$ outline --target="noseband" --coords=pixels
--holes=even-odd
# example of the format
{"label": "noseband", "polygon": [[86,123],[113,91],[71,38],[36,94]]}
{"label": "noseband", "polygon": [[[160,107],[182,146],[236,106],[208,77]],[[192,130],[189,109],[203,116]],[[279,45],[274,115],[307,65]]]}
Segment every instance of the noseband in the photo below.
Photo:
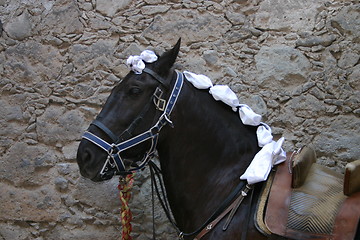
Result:
{"label": "noseband", "polygon": [[[175,105],[182,88],[183,82],[183,74],[176,71],[177,75],[176,81],[168,100],[161,99],[161,94],[159,94],[159,88],[156,89],[154,95],[154,102],[157,108],[158,109],[163,112],[156,123],[148,130],[136,136],[124,141],[121,141],[121,137],[117,137],[111,130],[98,120],[96,120],[91,124],[98,127],[112,139],[113,143],[109,143],[96,135],[88,131],[85,132],[82,137],[83,138],[91,142],[106,152],[108,156],[100,172],[100,176],[103,178],[110,175],[110,171],[113,170],[120,175],[126,175],[130,173],[144,168],[156,150],[156,147],[160,130],[167,124],[171,124],[170,115]],[[151,140],[151,145],[148,151],[144,155],[141,162],[137,167],[126,170],[125,165],[120,153],[148,140]],[[164,83],[163,79],[151,70],[146,68],[145,72],[149,74],[162,84]],[[139,116],[130,125],[124,132],[129,132],[128,130],[134,128],[138,123]],[[146,112],[148,107],[146,105],[144,109],[140,114],[141,118],[144,112]]]}

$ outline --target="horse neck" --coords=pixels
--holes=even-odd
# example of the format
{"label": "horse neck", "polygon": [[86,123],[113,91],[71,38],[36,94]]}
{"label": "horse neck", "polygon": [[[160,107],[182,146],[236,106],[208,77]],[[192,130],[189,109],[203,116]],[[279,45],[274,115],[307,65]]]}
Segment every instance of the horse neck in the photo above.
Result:
{"label": "horse neck", "polygon": [[239,182],[239,178],[245,170],[258,150],[255,129],[242,124],[238,115],[232,111],[230,107],[220,102],[215,101],[207,91],[195,89],[191,84],[186,81],[171,118],[175,127],[167,127],[163,138],[159,140],[158,150],[167,193],[174,216],[180,228],[184,231],[192,231],[203,223],[215,210]]}

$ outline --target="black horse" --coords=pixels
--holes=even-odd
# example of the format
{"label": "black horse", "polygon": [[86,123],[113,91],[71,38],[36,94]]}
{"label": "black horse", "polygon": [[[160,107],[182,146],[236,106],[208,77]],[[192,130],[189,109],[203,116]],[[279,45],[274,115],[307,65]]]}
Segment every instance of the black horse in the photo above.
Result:
{"label": "black horse", "polygon": [[[115,174],[126,174],[129,168],[142,168],[155,150],[155,145],[158,153],[167,195],[170,206],[178,227],[182,232],[189,233],[195,231],[207,221],[210,217],[236,189],[241,181],[238,177],[243,174],[255,155],[259,150],[255,127],[242,124],[238,115],[227,105],[219,101],[215,101],[207,90],[198,90],[189,81],[178,82],[184,76],[173,69],[173,65],[179,52],[180,44],[180,39],[173,48],[161,55],[157,61],[147,64],[144,70],[140,75],[130,71],[123,80],[113,89],[102,110],[95,120],[90,126],[78,148],[77,159],[81,175],[94,181],[101,181],[109,179]],[[254,203],[258,197],[260,184],[255,184],[251,195],[244,199],[226,231],[222,230],[226,217],[201,239],[268,239],[254,228],[253,219]],[[193,239],[196,235],[189,236],[184,235],[186,239]],[[114,145],[122,146],[117,149]]]}

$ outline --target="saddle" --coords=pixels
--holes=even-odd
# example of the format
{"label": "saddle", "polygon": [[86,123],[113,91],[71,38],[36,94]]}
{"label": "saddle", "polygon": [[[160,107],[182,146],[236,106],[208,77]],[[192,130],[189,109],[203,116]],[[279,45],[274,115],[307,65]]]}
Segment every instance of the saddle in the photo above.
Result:
{"label": "saddle", "polygon": [[359,236],[358,228],[360,216],[360,160],[350,163],[346,167],[344,177],[340,174],[322,165],[315,163],[316,159],[314,150],[305,146],[298,151],[288,155],[287,160],[278,166],[271,174],[263,189],[257,205],[257,210],[255,216],[255,225],[259,231],[268,236],[280,236],[291,239],[312,240],[310,239],[323,240],[352,240]]}

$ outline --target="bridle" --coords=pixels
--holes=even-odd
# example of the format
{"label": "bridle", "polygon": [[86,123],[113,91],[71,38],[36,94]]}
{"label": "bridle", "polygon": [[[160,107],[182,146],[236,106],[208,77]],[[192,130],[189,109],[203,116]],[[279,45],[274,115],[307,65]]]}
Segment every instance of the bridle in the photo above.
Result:
{"label": "bridle", "polygon": [[[164,126],[168,124],[172,125],[173,123],[170,119],[170,115],[177,101],[183,85],[183,74],[177,71],[176,70],[177,77],[171,93],[167,101],[161,97],[163,92],[158,86],[153,95],[153,100],[157,109],[161,111],[162,113],[157,121],[150,129],[127,140],[122,141],[122,136],[126,133],[131,133],[136,126],[138,125],[139,121],[148,110],[151,102],[146,105],[140,114],[118,138],[111,130],[100,121],[96,119],[91,124],[102,130],[113,142],[109,143],[106,141],[87,130],[81,137],[91,142],[103,150],[108,154],[107,158],[100,172],[100,176],[104,179],[115,174],[122,175],[126,175],[144,168],[156,151],[156,147],[158,140],[159,133]],[[121,157],[120,153],[146,141],[151,139],[151,146],[145,153],[140,163],[135,167],[128,169],[126,169],[123,158]],[[163,85],[166,86],[163,78],[150,69],[146,68],[143,71],[153,77]]]}

